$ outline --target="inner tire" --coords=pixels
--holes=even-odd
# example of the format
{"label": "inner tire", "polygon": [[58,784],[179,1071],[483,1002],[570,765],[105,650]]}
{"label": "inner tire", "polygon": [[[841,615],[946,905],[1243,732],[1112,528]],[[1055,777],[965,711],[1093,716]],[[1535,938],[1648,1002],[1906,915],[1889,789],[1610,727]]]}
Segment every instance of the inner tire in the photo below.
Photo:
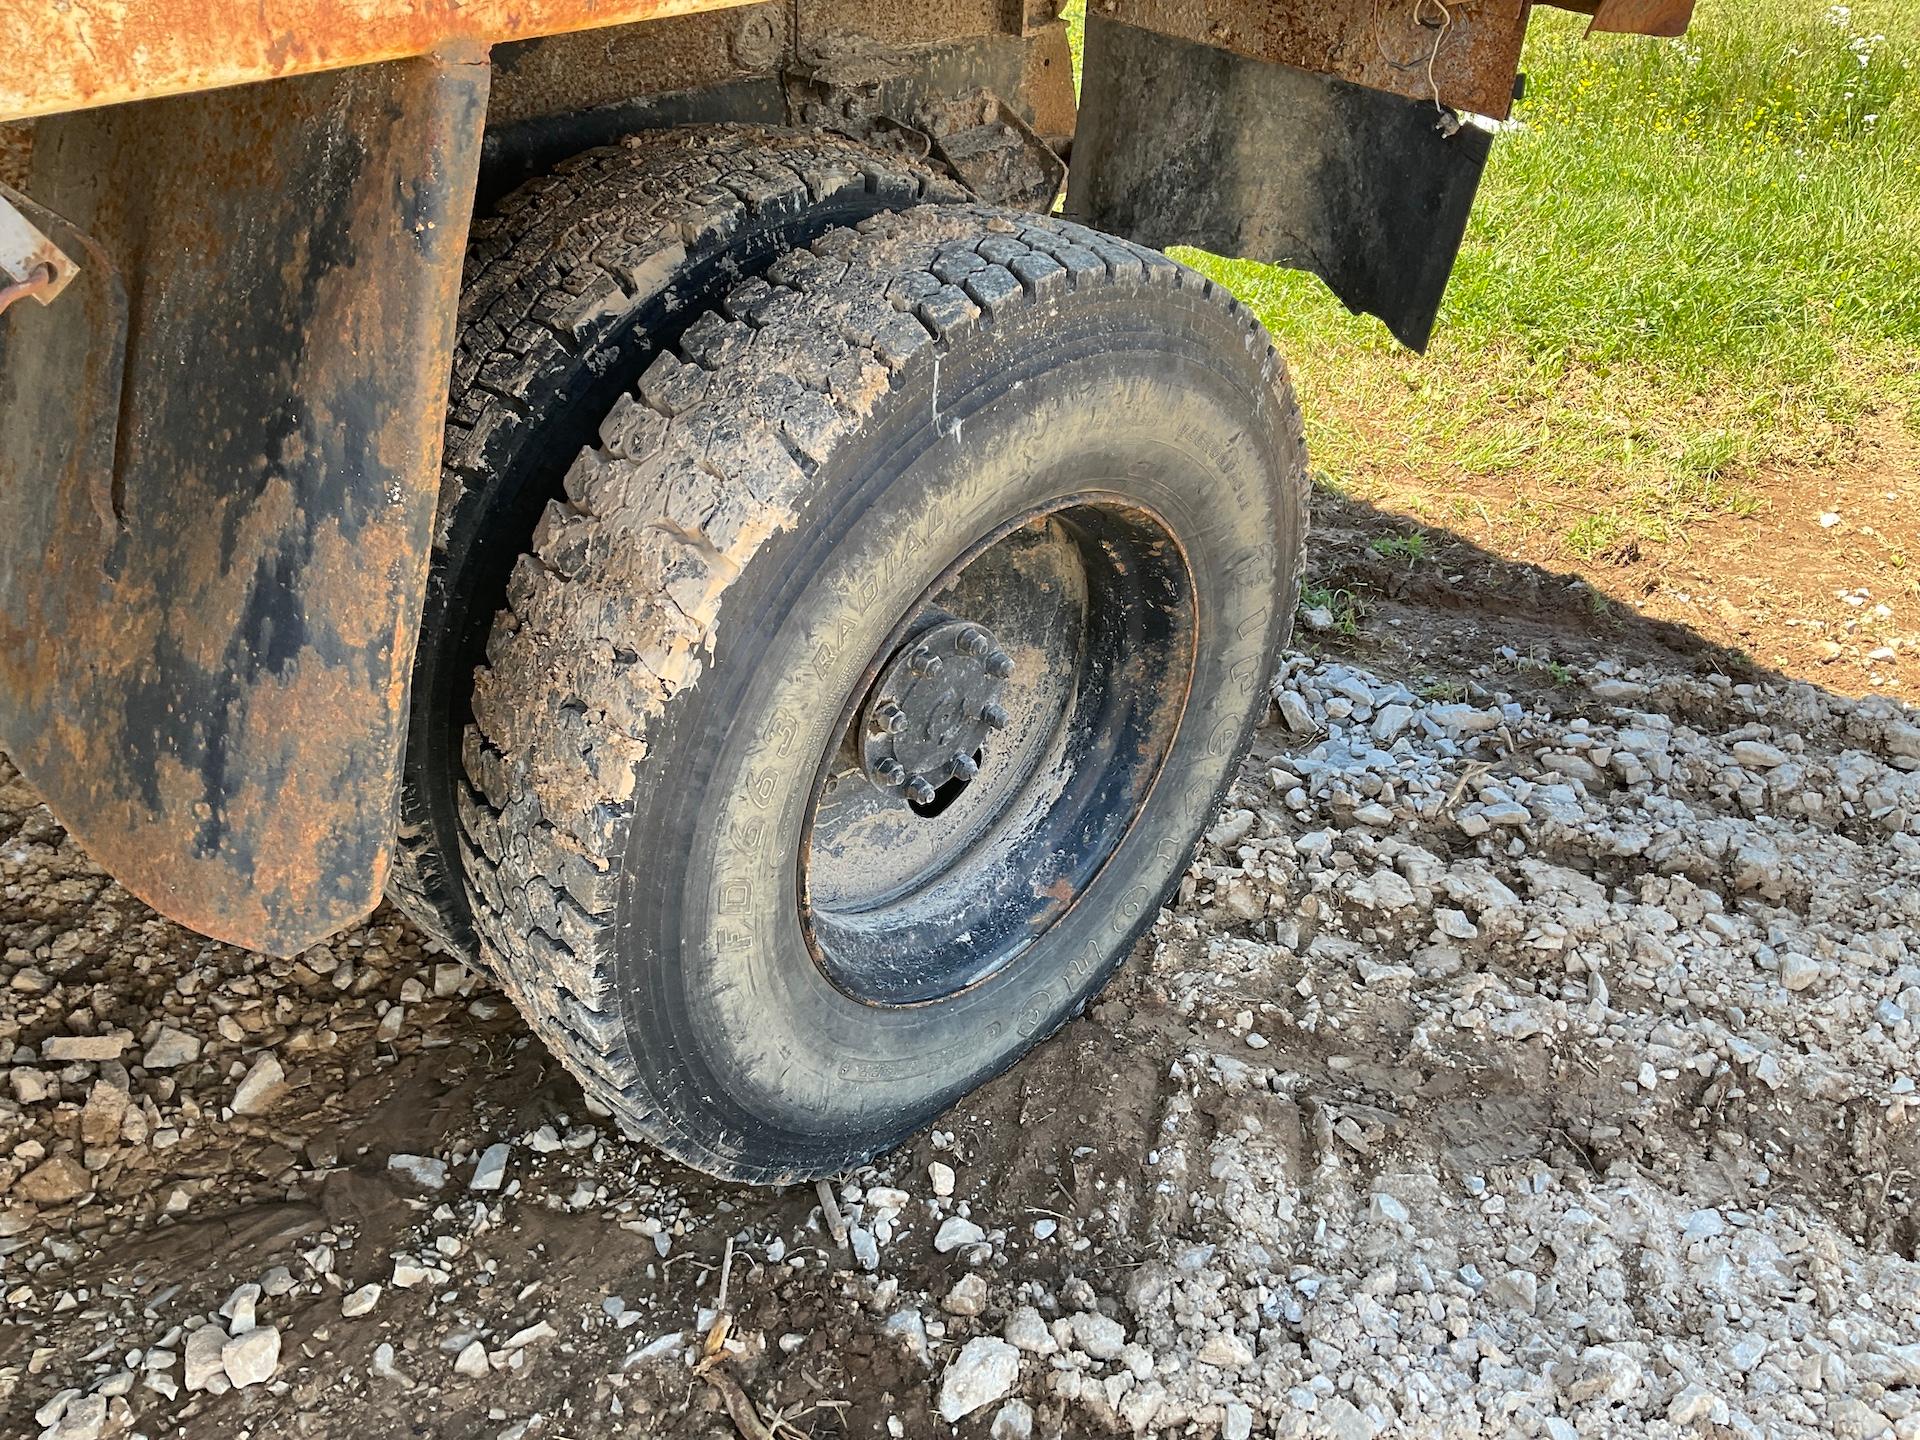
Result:
{"label": "inner tire", "polygon": [[[901,1141],[1066,1021],[1107,978],[1171,892],[1238,767],[1294,610],[1305,521],[1304,459],[1297,408],[1263,329],[1211,281],[1154,253],[1068,223],[963,205],[878,216],[780,259],[657,359],[571,472],[514,575],[475,684],[462,810],[476,929],[503,982],[560,1058],[629,1130],[697,1168],[738,1181],[781,1182],[842,1172]],[[1071,642],[1010,642],[1002,680],[1015,688],[1053,667],[1070,677],[1018,771],[1025,798],[984,825],[1009,837],[1001,852],[943,854],[883,885],[843,868],[831,890],[842,965],[822,950],[818,839],[823,778],[885,768],[864,743],[887,730],[885,676],[907,687],[917,635],[950,637],[949,662],[963,651],[968,567],[1009,540],[1036,548],[1000,573],[1026,577],[1034,605],[1084,590],[1063,616],[1136,606],[1136,615],[1051,625]],[[939,888],[984,921],[930,922]],[[898,971],[943,954],[953,967],[902,981],[884,963],[890,939]],[[985,926],[1014,905],[1022,934]],[[1054,850],[1017,845],[1054,824]]]}
{"label": "inner tire", "polygon": [[649,132],[572,157],[550,174],[528,182],[473,226],[460,306],[460,334],[452,376],[439,512],[412,684],[399,830],[388,896],[455,953],[476,953],[461,870],[456,806],[460,737],[468,721],[471,678],[513,566],[573,458],[591,441],[613,402],[683,328],[780,253],[885,209],[962,197],[961,190],[923,165],[828,135],[750,126],[700,126]]}

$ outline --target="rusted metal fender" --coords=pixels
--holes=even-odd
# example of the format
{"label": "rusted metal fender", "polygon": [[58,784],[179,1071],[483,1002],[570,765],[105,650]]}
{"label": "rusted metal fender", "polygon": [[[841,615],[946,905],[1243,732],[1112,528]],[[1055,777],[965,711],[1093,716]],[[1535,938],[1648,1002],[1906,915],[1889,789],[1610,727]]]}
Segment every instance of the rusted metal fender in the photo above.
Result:
{"label": "rusted metal fender", "polygon": [[[32,195],[91,239],[70,292],[50,307],[17,306],[0,321],[0,740],[60,819],[116,880],[164,913],[218,939],[286,955],[365,915],[381,897],[391,846],[408,685],[425,580],[462,258],[480,153],[489,71],[477,49],[57,118],[40,126]],[[125,372],[112,384],[112,324],[116,265],[125,282]]]}
{"label": "rusted metal fender", "polygon": [[0,120],[19,119],[439,53],[456,44],[482,46],[725,8],[752,0],[254,0],[246,5],[222,0],[26,0],[8,7],[6,43],[0,46]]}

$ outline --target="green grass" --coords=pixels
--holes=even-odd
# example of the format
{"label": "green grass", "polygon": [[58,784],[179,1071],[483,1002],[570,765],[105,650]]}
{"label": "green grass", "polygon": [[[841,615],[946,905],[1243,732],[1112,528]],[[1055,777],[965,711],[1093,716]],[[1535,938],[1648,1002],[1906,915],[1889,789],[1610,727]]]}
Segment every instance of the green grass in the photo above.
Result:
{"label": "green grass", "polygon": [[1756,513],[1755,477],[1836,453],[1867,411],[1889,409],[1920,431],[1920,5],[1892,0],[1830,8],[1820,0],[1704,0],[1690,36],[1673,41],[1586,35],[1582,17],[1536,9],[1527,45],[1528,98],[1496,146],[1428,356],[1402,352],[1374,319],[1348,315],[1313,276],[1187,253],[1254,307],[1290,358],[1317,467],[1335,489],[1403,505],[1410,495],[1499,503],[1499,521],[1553,532],[1573,555],[1596,556],[1631,538],[1669,542],[1700,516]]}
{"label": "green grass", "polygon": [[1298,609],[1301,614],[1313,611],[1324,611],[1332,617],[1332,629],[1336,633],[1351,639],[1359,634],[1364,611],[1358,598],[1351,590],[1344,588],[1332,588],[1317,582],[1310,582],[1302,586]]}
{"label": "green grass", "polygon": [[1383,558],[1405,560],[1410,568],[1429,554],[1429,541],[1424,532],[1415,531],[1404,535],[1386,535],[1375,537],[1368,542],[1368,548],[1375,554]]}

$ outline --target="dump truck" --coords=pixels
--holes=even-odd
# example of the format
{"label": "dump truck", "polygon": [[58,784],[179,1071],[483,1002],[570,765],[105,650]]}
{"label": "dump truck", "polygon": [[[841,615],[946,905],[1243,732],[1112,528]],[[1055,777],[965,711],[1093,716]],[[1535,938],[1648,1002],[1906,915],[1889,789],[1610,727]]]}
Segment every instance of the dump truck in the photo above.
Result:
{"label": "dump truck", "polygon": [[[1302,426],[1283,363],[1248,310],[1162,250],[1179,244],[1306,269],[1413,348],[1427,342],[1494,136],[1513,103],[1530,0],[1092,0],[1080,84],[1061,0],[258,0],[16,5],[0,63],[0,385],[0,742],[64,826],[133,895],[205,936],[285,957],[362,919],[385,897],[505,990],[535,1033],[628,1132],[713,1175],[767,1184],[839,1173],[899,1143],[1085,1006],[1171,896],[1244,755],[1295,612],[1308,517]],[[1691,0],[1568,0],[1602,30],[1679,34]]]}

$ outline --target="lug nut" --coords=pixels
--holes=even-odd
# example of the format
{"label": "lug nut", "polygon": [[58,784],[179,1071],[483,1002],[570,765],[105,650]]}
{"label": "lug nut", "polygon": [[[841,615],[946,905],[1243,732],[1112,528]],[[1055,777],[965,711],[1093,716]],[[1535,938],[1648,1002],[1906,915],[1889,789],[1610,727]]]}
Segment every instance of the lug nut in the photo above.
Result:
{"label": "lug nut", "polygon": [[916,676],[929,678],[938,676],[945,667],[938,656],[923,647],[913,652],[909,662],[911,672]]}
{"label": "lug nut", "polygon": [[990,729],[1004,729],[1009,722],[1008,713],[997,703],[990,702],[980,710],[980,718]]}
{"label": "lug nut", "polygon": [[972,756],[964,754],[956,754],[951,761],[954,774],[960,780],[970,780],[977,775],[979,767]]}
{"label": "lug nut", "polygon": [[979,656],[985,654],[991,646],[991,639],[982,629],[970,628],[961,632],[956,639],[956,648],[961,654],[969,656]]}
{"label": "lug nut", "polygon": [[873,710],[873,720],[881,730],[890,734],[898,734],[907,727],[907,717],[897,704],[891,701],[885,701]]}
{"label": "lug nut", "polygon": [[905,768],[896,760],[888,758],[880,761],[874,767],[876,773],[885,785],[892,787],[899,786],[906,778]]}
{"label": "lug nut", "polygon": [[995,678],[1006,679],[1013,671],[1013,661],[1004,651],[996,651],[986,658],[983,667],[987,673]]}
{"label": "lug nut", "polygon": [[915,775],[906,783],[906,794],[912,802],[923,806],[931,803],[935,797],[935,788],[922,776]]}

